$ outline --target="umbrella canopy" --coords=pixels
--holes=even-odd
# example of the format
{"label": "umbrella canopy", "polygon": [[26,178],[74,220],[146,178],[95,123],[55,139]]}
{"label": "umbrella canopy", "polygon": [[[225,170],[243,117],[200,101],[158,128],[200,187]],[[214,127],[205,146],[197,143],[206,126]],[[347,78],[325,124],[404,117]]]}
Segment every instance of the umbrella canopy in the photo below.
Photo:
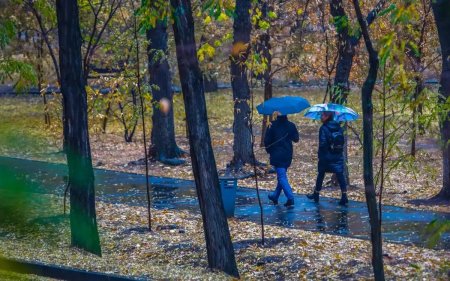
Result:
{"label": "umbrella canopy", "polygon": [[284,115],[299,113],[309,107],[311,107],[309,103],[305,98],[296,96],[286,96],[282,97],[275,97],[268,100],[264,102],[256,107],[259,114],[266,115],[272,115],[276,111],[280,112],[283,116]]}
{"label": "umbrella canopy", "polygon": [[320,120],[322,112],[334,112],[334,120],[338,122],[354,121],[358,119],[359,115],[352,109],[348,107],[338,104],[329,103],[327,104],[317,104],[308,109],[304,116],[310,119],[316,120]]}

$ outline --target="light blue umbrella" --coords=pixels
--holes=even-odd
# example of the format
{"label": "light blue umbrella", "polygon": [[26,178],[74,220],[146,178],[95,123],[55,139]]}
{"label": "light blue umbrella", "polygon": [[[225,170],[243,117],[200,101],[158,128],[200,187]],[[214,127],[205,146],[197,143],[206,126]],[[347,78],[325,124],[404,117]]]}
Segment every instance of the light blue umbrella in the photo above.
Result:
{"label": "light blue umbrella", "polygon": [[348,107],[339,104],[329,103],[327,104],[317,104],[309,108],[307,112],[303,115],[307,118],[315,120],[320,120],[321,118],[322,112],[334,112],[334,120],[338,122],[354,121],[358,119],[359,115],[352,109]]}
{"label": "light blue umbrella", "polygon": [[259,114],[266,115],[272,115],[276,110],[282,114],[280,115],[285,115],[299,113],[309,107],[310,107],[310,104],[305,98],[297,96],[285,96],[281,97],[275,97],[268,100],[264,102],[256,107]]}

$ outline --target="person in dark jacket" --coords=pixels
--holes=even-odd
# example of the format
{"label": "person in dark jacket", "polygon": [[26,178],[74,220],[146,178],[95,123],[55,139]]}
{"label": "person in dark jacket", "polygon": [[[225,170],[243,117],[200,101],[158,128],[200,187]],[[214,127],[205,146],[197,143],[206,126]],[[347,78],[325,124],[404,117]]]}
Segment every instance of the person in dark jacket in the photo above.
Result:
{"label": "person in dark jacket", "polygon": [[336,135],[342,139],[342,147],[343,145],[343,134],[342,129],[338,122],[333,120],[333,112],[323,112],[321,118],[323,124],[320,128],[319,134],[318,165],[318,174],[315,189],[313,194],[309,194],[306,196],[310,199],[314,199],[315,203],[319,201],[319,195],[322,188],[323,181],[326,173],[335,173],[337,177],[342,193],[341,199],[339,202],[340,205],[348,205],[347,186],[344,174],[344,160],[343,149],[333,149],[333,139]]}
{"label": "person in dark jacket", "polygon": [[292,142],[299,142],[299,134],[295,124],[289,121],[286,115],[279,115],[276,120],[272,122],[270,127],[267,129],[264,141],[265,149],[270,155],[270,164],[276,169],[277,177],[277,186],[274,192],[267,197],[276,205],[278,204],[278,199],[282,190],[287,198],[285,205],[287,207],[294,205],[294,196],[287,177],[287,170],[291,165],[293,154],[293,146]]}

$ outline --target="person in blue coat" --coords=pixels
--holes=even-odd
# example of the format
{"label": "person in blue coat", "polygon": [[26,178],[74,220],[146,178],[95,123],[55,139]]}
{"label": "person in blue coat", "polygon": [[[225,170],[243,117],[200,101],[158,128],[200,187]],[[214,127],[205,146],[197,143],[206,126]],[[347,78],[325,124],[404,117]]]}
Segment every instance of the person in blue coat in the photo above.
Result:
{"label": "person in blue coat", "polygon": [[320,193],[325,175],[327,173],[335,173],[337,177],[341,190],[342,195],[339,205],[348,205],[347,186],[344,174],[344,157],[343,153],[344,139],[343,131],[339,123],[333,120],[334,115],[333,112],[323,112],[321,117],[322,125],[319,132],[318,165],[318,174],[315,189],[313,193],[306,196],[318,203]]}
{"label": "person in blue coat", "polygon": [[294,123],[290,122],[286,115],[279,115],[276,120],[272,122],[270,127],[267,129],[264,140],[265,149],[270,156],[270,164],[275,168],[277,175],[277,186],[274,192],[267,197],[276,205],[278,204],[278,199],[282,190],[287,198],[285,205],[287,207],[294,205],[294,196],[287,177],[287,169],[291,166],[293,155],[293,142],[299,142],[299,133]]}

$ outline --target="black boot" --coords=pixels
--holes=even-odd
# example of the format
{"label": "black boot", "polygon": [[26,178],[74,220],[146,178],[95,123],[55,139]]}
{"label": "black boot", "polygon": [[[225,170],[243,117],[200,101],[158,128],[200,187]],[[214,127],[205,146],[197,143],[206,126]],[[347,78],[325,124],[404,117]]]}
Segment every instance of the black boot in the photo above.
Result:
{"label": "black boot", "polygon": [[346,206],[348,205],[348,199],[347,194],[345,191],[343,194],[342,192],[341,200],[340,198],[339,205]]}
{"label": "black boot", "polygon": [[316,203],[319,202],[319,194],[320,196],[319,191],[318,193],[315,189],[314,193],[310,194],[308,194],[306,195],[308,199],[314,200]]}
{"label": "black boot", "polygon": [[289,207],[294,205],[294,199],[288,199],[284,205],[285,207]]}
{"label": "black boot", "polygon": [[278,200],[274,198],[270,193],[268,196],[269,200],[273,202],[274,205],[278,205]]}

